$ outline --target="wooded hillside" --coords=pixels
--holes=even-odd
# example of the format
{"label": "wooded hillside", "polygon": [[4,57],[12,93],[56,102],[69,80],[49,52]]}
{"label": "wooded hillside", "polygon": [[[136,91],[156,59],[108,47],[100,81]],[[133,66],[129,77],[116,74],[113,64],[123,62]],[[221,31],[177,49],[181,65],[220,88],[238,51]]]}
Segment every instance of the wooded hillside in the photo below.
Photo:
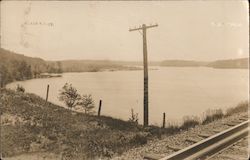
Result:
{"label": "wooded hillside", "polygon": [[46,72],[51,73],[57,73],[62,72],[60,62],[47,62],[40,58],[35,58],[29,57],[19,54],[0,48],[0,66],[1,84],[2,86],[10,82],[17,80],[24,80],[33,78],[39,76],[41,72],[42,73]]}
{"label": "wooded hillside", "polygon": [[14,52],[3,49],[0,48],[0,64],[1,86],[13,81],[20,80],[25,80],[40,77],[40,73],[51,73],[74,72],[94,72],[106,70],[137,70],[140,69],[134,66],[129,66],[124,63],[121,63],[117,61],[101,60],[76,60],[54,61],[46,61],[40,58],[27,57],[21,54],[14,53]]}

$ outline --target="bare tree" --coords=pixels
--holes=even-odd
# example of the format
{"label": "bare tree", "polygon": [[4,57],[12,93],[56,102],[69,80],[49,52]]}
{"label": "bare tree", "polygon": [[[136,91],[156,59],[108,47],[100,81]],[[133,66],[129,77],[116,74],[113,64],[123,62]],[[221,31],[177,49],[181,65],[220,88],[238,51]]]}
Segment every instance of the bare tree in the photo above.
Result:
{"label": "bare tree", "polygon": [[129,118],[129,122],[134,122],[132,123],[138,124],[138,119],[139,121],[138,117],[138,113],[134,113],[133,107],[131,110],[131,117]]}
{"label": "bare tree", "polygon": [[66,83],[62,88],[60,91],[59,96],[59,100],[64,102],[67,106],[67,107],[71,109],[75,107],[78,103],[78,102],[81,98],[79,94],[77,93],[77,89],[76,89],[71,85],[73,84],[70,84]]}

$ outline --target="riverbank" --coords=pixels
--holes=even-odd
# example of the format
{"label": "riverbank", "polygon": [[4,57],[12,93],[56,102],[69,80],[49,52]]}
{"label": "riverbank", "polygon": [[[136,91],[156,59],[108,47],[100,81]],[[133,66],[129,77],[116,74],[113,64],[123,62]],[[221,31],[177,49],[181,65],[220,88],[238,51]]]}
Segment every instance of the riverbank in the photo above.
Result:
{"label": "riverbank", "polygon": [[153,136],[143,130],[142,126],[129,122],[104,116],[97,117],[97,116],[74,112],[59,106],[49,103],[45,104],[45,101],[41,98],[33,94],[29,94],[2,89],[0,94],[1,112],[1,128],[2,132],[1,137],[2,151],[3,157],[10,157],[18,155],[40,152],[49,153],[62,156],[71,159],[94,159],[97,157],[111,157],[115,154],[120,154],[133,146],[138,146],[146,142],[149,137]]}
{"label": "riverbank", "polygon": [[62,77],[62,74],[55,74],[47,73],[43,73],[41,74],[40,74],[36,77],[34,78],[55,78]]}
{"label": "riverbank", "polygon": [[[50,103],[45,104],[45,101],[41,98],[33,94],[17,92],[10,90],[2,89],[0,93],[1,121],[1,140],[3,157],[11,157],[15,159],[15,156],[19,155],[18,157],[25,157],[41,155],[45,156],[49,159],[56,159],[62,157],[70,159],[96,159],[98,158],[107,159],[128,153],[133,148],[143,147],[152,141],[156,141],[164,137],[167,137],[181,133],[188,130],[193,127],[204,126],[200,123],[205,123],[205,119],[201,122],[197,121],[194,119],[188,119],[180,126],[168,126],[164,129],[159,128],[161,127],[152,126],[145,128],[135,123],[104,116],[96,117],[98,116],[78,113]],[[218,119],[222,119],[225,117],[229,117],[243,113],[247,111],[247,104],[243,103],[234,109],[228,110],[227,114],[218,116],[211,116],[206,122],[207,125]]]}

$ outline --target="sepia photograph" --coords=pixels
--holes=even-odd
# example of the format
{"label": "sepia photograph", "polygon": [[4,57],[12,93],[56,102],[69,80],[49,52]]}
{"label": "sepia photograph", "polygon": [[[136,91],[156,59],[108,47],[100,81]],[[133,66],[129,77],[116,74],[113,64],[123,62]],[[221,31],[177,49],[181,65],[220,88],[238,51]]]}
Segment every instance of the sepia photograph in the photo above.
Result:
{"label": "sepia photograph", "polygon": [[248,160],[250,151],[249,118],[249,5],[247,0],[117,0],[96,0],[92,1],[78,0],[0,0],[0,160]]}

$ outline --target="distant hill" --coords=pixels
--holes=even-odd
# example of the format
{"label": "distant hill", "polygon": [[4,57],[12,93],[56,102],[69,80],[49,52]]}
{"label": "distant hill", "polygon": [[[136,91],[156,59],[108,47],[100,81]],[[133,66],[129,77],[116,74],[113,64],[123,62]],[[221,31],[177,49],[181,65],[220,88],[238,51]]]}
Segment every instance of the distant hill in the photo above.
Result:
{"label": "distant hill", "polygon": [[207,65],[208,67],[219,68],[234,68],[247,69],[249,65],[249,63],[248,58],[242,58],[240,59],[233,59],[223,60],[219,60],[212,62]]}
{"label": "distant hill", "polygon": [[199,66],[208,67],[225,69],[236,68],[243,69],[247,69],[248,67],[249,61],[248,63],[248,58],[242,58],[238,59],[234,59],[220,60],[210,62],[202,61],[183,60],[166,60],[161,62],[160,65],[160,66],[169,67],[201,67]]}
{"label": "distant hill", "polygon": [[65,61],[60,61],[62,65],[62,68],[63,72],[94,72],[106,70],[137,70],[140,68],[135,67],[135,65],[128,63],[116,61],[104,60],[63,60]]}
{"label": "distant hill", "polygon": [[[143,66],[143,62],[141,61],[112,61],[114,62],[121,65],[134,66]],[[162,61],[149,61],[148,64],[150,66],[160,66],[161,62]]]}
{"label": "distant hill", "polygon": [[166,61],[162,61],[160,64],[160,66],[173,67],[195,67],[204,66],[208,64],[209,62],[198,61],[186,60],[164,60]]}

